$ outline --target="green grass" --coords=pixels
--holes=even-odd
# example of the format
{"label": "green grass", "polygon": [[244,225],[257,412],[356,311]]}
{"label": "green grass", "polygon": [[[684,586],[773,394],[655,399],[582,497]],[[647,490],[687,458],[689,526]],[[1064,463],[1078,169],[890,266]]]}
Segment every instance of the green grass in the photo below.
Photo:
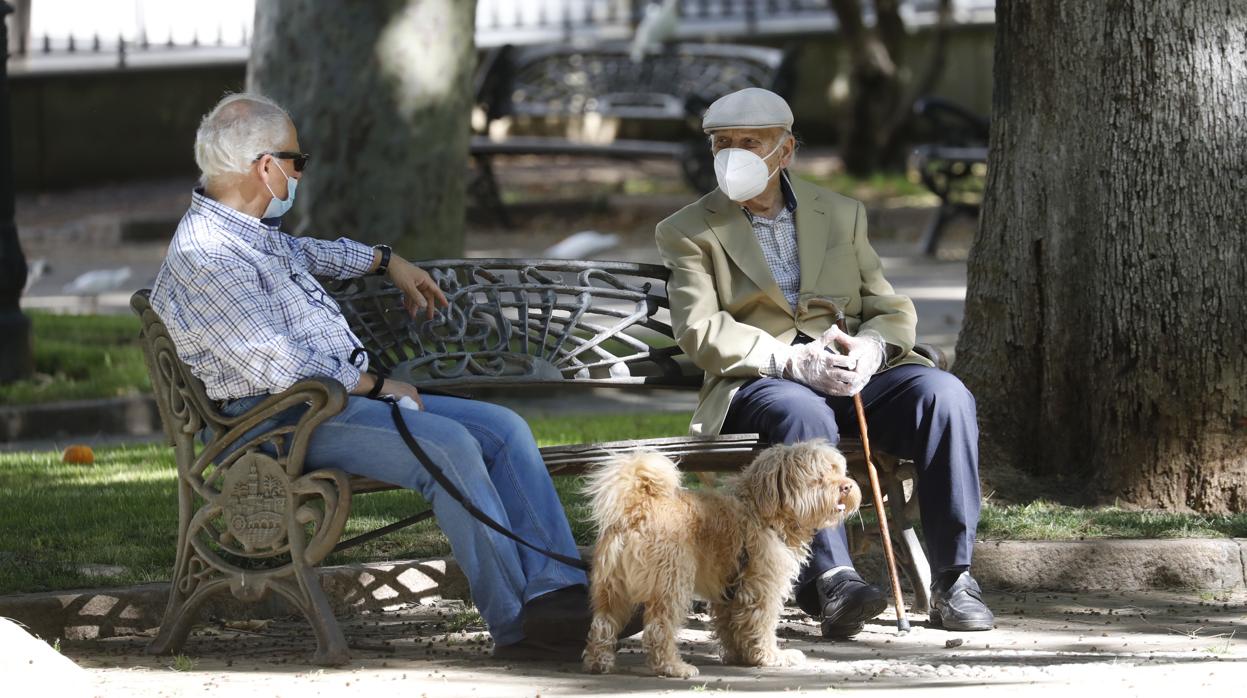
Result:
{"label": "green grass", "polygon": [[171,670],[179,672],[188,672],[193,670],[197,664],[197,660],[183,654],[178,654],[172,657],[172,663],[168,666]]}
{"label": "green grass", "polygon": [[[159,444],[99,449],[93,466],[64,465],[55,452],[0,453],[0,594],[145,582],[169,579],[176,543],[176,473],[171,450]],[[531,423],[539,444],[548,445],[677,435],[686,432],[689,416],[681,412],[532,419]],[[448,542],[431,520],[329,557],[326,564],[445,555],[449,553]],[[406,490],[360,496],[353,501],[347,536],[363,533],[421,510],[426,506],[420,496]],[[579,542],[588,543],[594,538],[579,492],[579,478],[555,477],[555,483]],[[120,566],[124,571],[98,570],[92,575],[85,566]]]}
{"label": "green grass", "polygon": [[[175,470],[171,451],[160,444],[99,449],[93,466],[64,465],[54,452],[0,453],[0,594],[147,582],[167,579],[173,563],[176,533]],[[978,532],[983,539],[1036,539],[1063,540],[1092,538],[1247,537],[1247,514],[1216,516],[1125,510],[1116,507],[1074,508],[1045,502],[1000,506],[986,503]],[[680,412],[538,418],[530,422],[541,446],[684,434],[689,416]],[[450,551],[445,538],[430,520],[422,524],[329,557],[327,564],[446,555]],[[406,490],[356,497],[347,535],[364,532],[424,509],[422,498]],[[579,544],[591,543],[594,535],[576,477],[553,478]],[[121,567],[121,571],[96,568],[93,575],[88,565]]]}
{"label": "green grass", "polygon": [[1043,501],[1002,506],[988,505],[984,507],[978,530],[980,539],[1075,540],[1087,538],[1181,538],[1204,537],[1247,537],[1247,513],[1228,515],[1204,515],[1142,510],[1126,510],[1116,507],[1077,508]]}
{"label": "green grass", "polygon": [[150,386],[138,341],[139,319],[130,315],[109,316],[73,316],[31,312],[36,375],[31,379],[0,386],[0,404],[25,404],[80,399],[114,397],[148,391]]}

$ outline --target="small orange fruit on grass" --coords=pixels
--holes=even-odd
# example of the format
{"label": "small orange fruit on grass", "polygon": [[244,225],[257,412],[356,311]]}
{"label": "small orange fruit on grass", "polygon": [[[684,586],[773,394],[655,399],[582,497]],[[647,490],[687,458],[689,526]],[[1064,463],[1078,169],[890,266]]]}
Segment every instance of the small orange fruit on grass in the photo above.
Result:
{"label": "small orange fruit on grass", "polygon": [[65,448],[62,455],[62,462],[68,464],[79,464],[90,465],[94,463],[94,456],[92,448],[86,445],[76,444]]}

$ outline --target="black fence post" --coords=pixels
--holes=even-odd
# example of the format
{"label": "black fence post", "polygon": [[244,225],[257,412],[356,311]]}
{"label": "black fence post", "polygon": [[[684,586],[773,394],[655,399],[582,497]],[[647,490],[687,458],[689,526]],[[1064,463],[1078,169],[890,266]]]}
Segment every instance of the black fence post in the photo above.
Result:
{"label": "black fence post", "polygon": [[[27,278],[27,264],[18,239],[15,221],[15,176],[11,135],[10,104],[7,78],[8,34],[6,29],[0,32],[0,56],[5,60],[0,69],[0,383],[7,383],[28,377],[33,373],[33,351],[30,321],[20,310],[20,300]],[[0,0],[0,26],[4,25],[7,15],[14,10],[7,2]]]}

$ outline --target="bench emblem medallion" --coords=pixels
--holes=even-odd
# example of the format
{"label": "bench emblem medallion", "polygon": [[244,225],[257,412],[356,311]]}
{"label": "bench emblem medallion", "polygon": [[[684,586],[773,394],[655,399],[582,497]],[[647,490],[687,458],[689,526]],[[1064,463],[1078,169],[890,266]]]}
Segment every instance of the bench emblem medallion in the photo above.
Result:
{"label": "bench emblem medallion", "polygon": [[285,473],[277,461],[255,453],[243,456],[230,468],[224,479],[222,490],[222,509],[229,532],[248,552],[274,547],[284,538],[288,498]]}

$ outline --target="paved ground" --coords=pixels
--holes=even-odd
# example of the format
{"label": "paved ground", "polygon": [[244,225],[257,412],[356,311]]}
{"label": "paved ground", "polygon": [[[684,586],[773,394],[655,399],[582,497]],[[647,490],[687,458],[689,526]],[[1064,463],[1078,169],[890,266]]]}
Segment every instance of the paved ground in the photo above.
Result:
{"label": "paved ground", "polygon": [[998,629],[985,633],[953,633],[925,627],[925,616],[915,616],[913,632],[898,637],[893,616],[884,613],[852,642],[824,642],[817,635],[817,628],[795,609],[786,615],[780,633],[784,647],[801,649],[807,657],[806,665],[787,669],[751,669],[719,665],[704,615],[692,614],[681,637],[684,655],[702,671],[698,678],[685,681],[648,677],[638,638],[625,642],[617,675],[585,675],[576,664],[495,662],[487,636],[474,624],[456,632],[469,618],[460,602],[447,602],[361,616],[347,624],[355,661],[342,669],[319,669],[305,663],[312,647],[305,624],[283,620],[254,631],[232,630],[220,625],[203,627],[189,640],[178,672],[173,659],[141,656],[144,637],[65,645],[62,650],[90,673],[100,695],[153,696],[206,695],[339,695],[377,689],[408,696],[517,696],[654,695],[689,692],[764,694],[837,694],[858,691],[878,696],[921,687],[923,695],[1052,695],[1064,693],[1112,695],[1231,695],[1247,678],[1247,596],[1211,597],[1145,592],[1107,594],[989,594],[989,602],[998,614]]}

